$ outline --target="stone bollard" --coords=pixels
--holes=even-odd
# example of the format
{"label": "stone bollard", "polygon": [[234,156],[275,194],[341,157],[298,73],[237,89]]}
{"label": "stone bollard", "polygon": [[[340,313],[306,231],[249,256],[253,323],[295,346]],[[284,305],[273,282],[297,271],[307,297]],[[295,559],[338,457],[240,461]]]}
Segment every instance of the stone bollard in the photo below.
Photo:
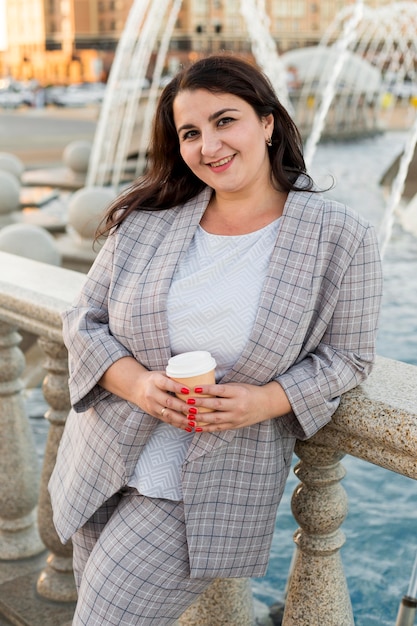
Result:
{"label": "stone bollard", "polygon": [[64,150],[62,156],[64,165],[65,165],[76,174],[86,174],[88,169],[92,146],[91,142],[79,140],[76,140],[67,145]]}
{"label": "stone bollard", "polygon": [[79,245],[88,245],[92,247],[93,240],[97,229],[104,215],[106,209],[117,196],[113,188],[94,186],[92,187],[86,187],[75,192],[70,199],[68,209],[68,219],[69,231],[74,233],[77,238]]}
{"label": "stone bollard", "polygon": [[61,256],[55,244],[55,240],[51,234],[40,226],[25,224],[11,224],[4,227],[0,232],[0,250],[6,252],[52,265],[61,266]]}
{"label": "stone bollard", "polygon": [[14,174],[0,169],[0,227],[12,224],[17,220],[18,212],[20,209],[20,190],[21,186],[19,181]]}
{"label": "stone bollard", "polygon": [[13,154],[5,152],[0,152],[0,171],[6,171],[14,175],[19,182],[21,181],[21,177],[23,173],[25,168],[24,164],[19,157]]}
{"label": "stone bollard", "polygon": [[77,271],[87,272],[94,260],[100,247],[99,243],[94,242],[95,233],[104,215],[106,209],[116,197],[116,193],[113,188],[92,186],[79,189],[71,196],[68,206],[67,225],[66,234],[58,237],[56,241],[62,256],[64,267]]}
{"label": "stone bollard", "polygon": [[339,529],[346,516],[348,510],[346,493],[340,483],[345,474],[345,470],[339,462],[344,455],[332,449],[317,445],[312,441],[307,442],[297,442],[296,453],[300,459],[294,471],[301,481],[292,496],[292,509],[295,518],[300,525],[294,536],[294,540],[297,545],[296,555],[288,584],[288,590],[282,626],[354,626],[353,614],[339,550],[345,541],[344,533]]}

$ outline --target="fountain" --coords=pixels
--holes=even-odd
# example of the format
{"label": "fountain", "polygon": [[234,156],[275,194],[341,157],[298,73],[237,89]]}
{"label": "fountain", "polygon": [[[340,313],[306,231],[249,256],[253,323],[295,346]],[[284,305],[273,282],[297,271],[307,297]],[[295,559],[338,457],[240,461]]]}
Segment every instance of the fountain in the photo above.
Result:
{"label": "fountain", "polygon": [[[270,78],[282,101],[293,114],[298,125],[307,135],[305,155],[307,167],[311,167],[318,144],[330,122],[332,109],[336,116],[336,126],[329,136],[360,136],[382,132],[400,116],[404,127],[411,125],[417,108],[417,91],[405,99],[401,89],[413,83],[416,75],[417,41],[417,6],[411,2],[400,2],[377,9],[367,8],[361,0],[341,11],[326,32],[319,46],[306,51],[308,58],[299,50],[292,51],[279,57],[269,30],[269,21],[263,1],[241,0],[240,7],[252,45],[253,54],[258,64]],[[92,149],[85,185],[111,185],[117,190],[127,181],[140,174],[143,169],[152,118],[158,93],[158,87],[175,21],[182,3],[178,1],[158,3],[158,19],[155,19],[156,3],[143,1],[134,3],[116,54]],[[385,210],[380,233],[381,249],[383,253],[391,236],[395,215],[398,211],[410,163],[413,157],[417,138],[417,128],[408,134],[400,163]],[[150,92],[145,94],[142,87],[158,37],[160,41]],[[295,67],[302,80],[299,92],[289,94],[285,69],[290,66]],[[305,123],[305,111],[310,115],[310,123]]]}
{"label": "fountain", "polygon": [[[323,36],[315,55],[308,66],[295,115],[301,117],[301,109],[312,95],[318,99],[311,108],[316,121],[315,138],[319,139],[324,125],[322,119],[318,125],[317,114],[324,109],[328,112],[334,98],[342,116],[347,115],[349,105],[354,111],[363,98],[378,110],[381,131],[386,127],[400,124],[406,129],[412,121],[415,112],[417,92],[415,88],[417,40],[416,34],[417,6],[412,2],[397,2],[374,10],[365,6],[363,0],[357,0],[355,4],[349,6],[340,11]],[[286,62],[297,63],[296,57],[299,51],[291,51],[283,57]],[[369,73],[371,67],[380,77],[379,85]],[[329,58],[326,64],[321,57],[326,53]],[[397,105],[402,104],[399,118]],[[362,68],[357,64],[362,60]],[[326,119],[328,125],[332,120]]]}
{"label": "fountain", "polygon": [[[322,139],[372,136],[400,123],[405,130],[413,125],[417,108],[417,91],[404,98],[404,89],[415,86],[417,47],[417,5],[412,2],[399,2],[376,9],[366,8],[364,0],[358,0],[341,11],[327,30],[319,45],[311,48],[293,50],[279,56],[269,29],[269,21],[264,0],[240,0],[240,10],[251,42],[254,59],[269,77],[282,101],[292,114],[305,139],[305,157],[308,170],[312,166],[317,146]],[[63,156],[67,173],[63,176],[62,185],[52,176],[56,187],[71,193],[81,188],[111,187],[116,192],[142,173],[145,164],[152,120],[160,87],[161,76],[166,65],[169,44],[182,4],[182,0],[136,0],[132,6],[114,58],[92,146],[69,146],[65,153],[77,153],[76,159]],[[397,214],[409,229],[414,229],[415,201],[407,211],[401,204],[403,190],[417,140],[417,127],[407,137],[385,210],[380,233],[381,248],[384,254]],[[288,67],[295,71],[299,85],[289,90]],[[145,89],[145,79],[152,74],[151,88]],[[64,213],[68,203],[68,194],[61,206]],[[82,162],[82,169],[74,169],[73,163]]]}
{"label": "fountain", "polygon": [[[306,164],[310,169],[319,142],[326,129],[329,137],[362,136],[367,133],[383,132],[390,127],[412,128],[407,134],[380,227],[380,245],[383,256],[391,236],[396,214],[400,217],[402,224],[416,234],[415,202],[407,209],[400,205],[410,164],[413,158],[417,141],[417,86],[416,82],[417,56],[417,5],[411,2],[399,2],[376,9],[366,8],[362,0],[357,0],[355,4],[343,9],[329,27],[318,47],[311,56],[312,60],[303,70],[304,80],[298,97],[294,116],[300,128],[309,131],[305,152]],[[296,66],[303,58],[299,49],[282,56],[285,62]],[[367,108],[368,116],[363,116]]]}
{"label": "fountain", "polygon": [[[170,3],[165,0],[156,3],[151,0],[140,0],[133,5],[118,47],[109,77],[108,86],[97,128],[86,181],[86,186],[111,184],[117,190],[124,181],[140,174],[143,168],[145,155],[162,72],[166,59],[169,41],[182,2],[177,0]],[[254,57],[270,78],[284,103],[290,107],[285,80],[285,71],[268,28],[268,19],[262,3],[251,0],[242,0],[240,6],[252,45]],[[161,41],[158,52],[149,93],[144,93],[142,86],[146,77],[152,52],[155,48],[159,36]],[[135,164],[129,157],[132,152],[137,155]]]}
{"label": "fountain", "polygon": [[[338,38],[335,44],[335,55],[333,69],[329,72],[329,76],[321,95],[321,101],[314,116],[312,126],[311,133],[306,144],[305,155],[305,162],[308,170],[310,168],[315,150],[322,134],[330,107],[335,95],[337,87],[337,82],[348,57],[348,49],[353,40],[360,21],[363,15],[363,0],[358,0],[355,6],[352,17],[347,21],[343,30],[342,36]],[[355,76],[354,87],[357,88],[358,80],[358,76]],[[310,70],[306,75],[311,76]],[[351,65],[353,61],[349,58]]]}

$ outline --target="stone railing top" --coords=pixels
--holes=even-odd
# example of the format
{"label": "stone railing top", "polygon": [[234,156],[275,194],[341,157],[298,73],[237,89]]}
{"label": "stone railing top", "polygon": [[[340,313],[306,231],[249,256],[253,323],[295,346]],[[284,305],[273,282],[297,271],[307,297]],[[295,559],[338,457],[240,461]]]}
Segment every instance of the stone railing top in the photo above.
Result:
{"label": "stone railing top", "polygon": [[417,480],[417,366],[378,356],[373,372],[365,382],[343,396],[339,407],[330,423],[314,436],[314,443],[332,447],[375,464],[400,473]]}
{"label": "stone railing top", "polygon": [[85,280],[85,275],[81,273],[46,264],[4,252],[0,252],[0,319],[25,330],[60,341],[61,337],[61,321],[60,314],[73,300]]}

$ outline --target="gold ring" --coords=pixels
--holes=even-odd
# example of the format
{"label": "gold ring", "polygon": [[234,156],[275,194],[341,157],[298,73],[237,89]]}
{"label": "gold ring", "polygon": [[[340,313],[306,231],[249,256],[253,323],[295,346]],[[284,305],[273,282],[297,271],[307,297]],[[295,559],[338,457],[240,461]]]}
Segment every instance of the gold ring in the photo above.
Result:
{"label": "gold ring", "polygon": [[161,416],[163,416],[166,409],[166,407],[163,407],[160,413]]}

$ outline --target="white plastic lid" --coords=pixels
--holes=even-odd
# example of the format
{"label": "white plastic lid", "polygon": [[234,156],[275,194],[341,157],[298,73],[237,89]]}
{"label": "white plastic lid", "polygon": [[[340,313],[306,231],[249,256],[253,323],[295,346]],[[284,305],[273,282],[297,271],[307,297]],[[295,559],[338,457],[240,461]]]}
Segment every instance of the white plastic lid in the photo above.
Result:
{"label": "white plastic lid", "polygon": [[182,353],[170,358],[166,370],[166,375],[172,378],[186,378],[200,375],[215,369],[216,365],[215,359],[211,356],[210,352],[204,351],[194,351],[190,352]]}

